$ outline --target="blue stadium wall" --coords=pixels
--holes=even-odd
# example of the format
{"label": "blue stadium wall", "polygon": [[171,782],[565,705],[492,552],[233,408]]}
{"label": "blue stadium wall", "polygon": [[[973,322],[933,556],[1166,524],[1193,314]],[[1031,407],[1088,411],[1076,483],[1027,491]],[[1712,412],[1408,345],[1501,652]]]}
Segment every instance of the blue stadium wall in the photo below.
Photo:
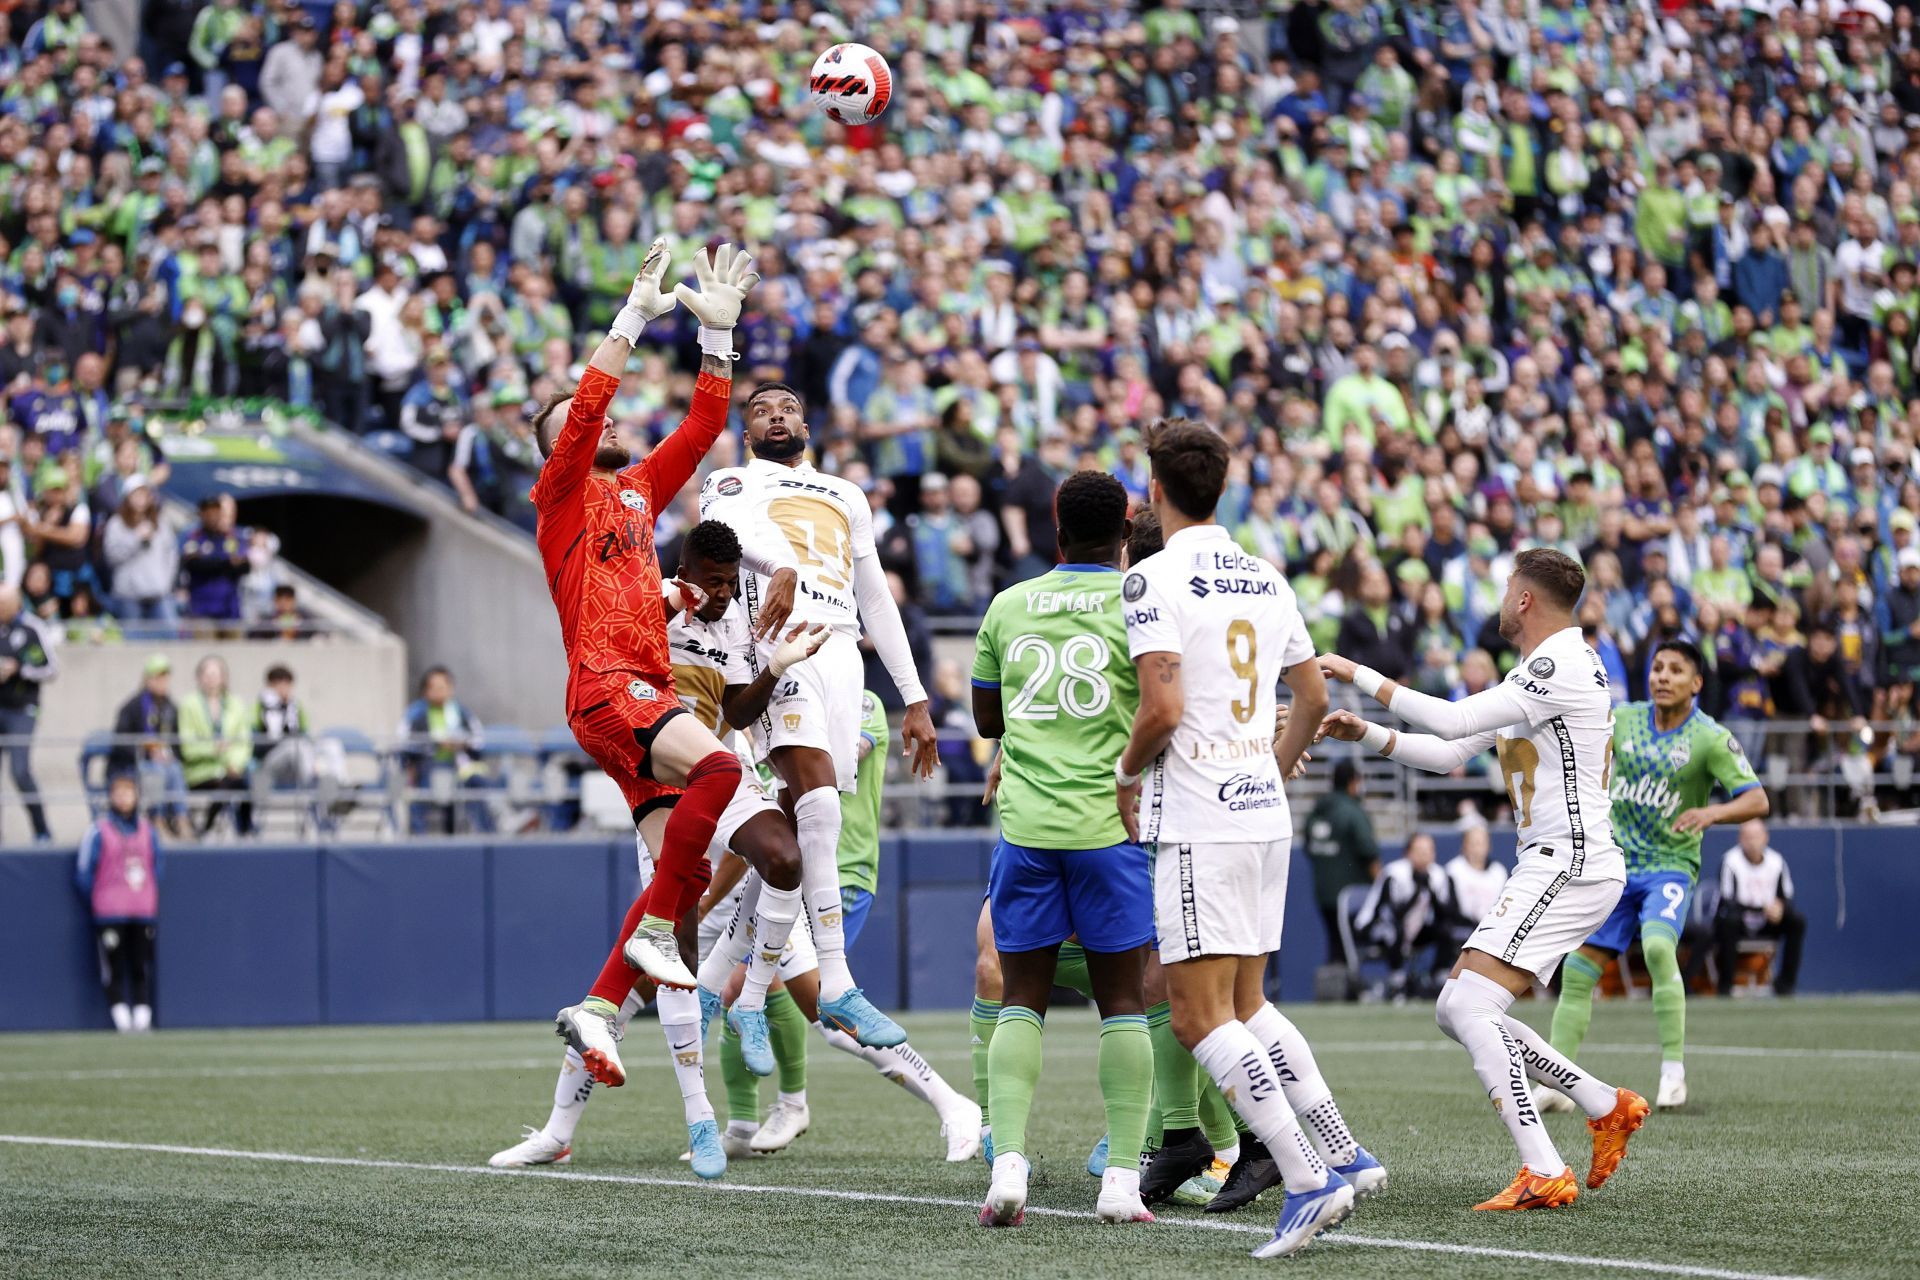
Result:
{"label": "blue stadium wall", "polygon": [[[159,940],[157,1014],[168,1027],[541,1018],[578,997],[597,969],[636,884],[630,840],[598,841],[239,847],[174,850],[165,867]],[[1900,828],[1822,827],[1776,830],[1774,843],[1788,859],[1809,927],[1801,985],[1804,992],[1920,991],[1920,954],[1909,934],[1920,899],[1920,832]],[[982,835],[888,836],[883,846],[881,895],[851,956],[860,980],[879,1005],[893,1008],[960,1009],[971,1001],[974,929],[991,845]],[[97,1028],[108,1025],[88,919],[73,885],[71,853],[0,850],[0,1030]],[[1308,1000],[1324,944],[1303,861],[1296,853],[1281,972],[1284,999]],[[1709,838],[1705,865],[1712,876],[1734,839],[1726,830]],[[1496,835],[1496,855],[1511,860],[1513,840]],[[1441,839],[1441,856],[1450,858],[1458,839]]]}

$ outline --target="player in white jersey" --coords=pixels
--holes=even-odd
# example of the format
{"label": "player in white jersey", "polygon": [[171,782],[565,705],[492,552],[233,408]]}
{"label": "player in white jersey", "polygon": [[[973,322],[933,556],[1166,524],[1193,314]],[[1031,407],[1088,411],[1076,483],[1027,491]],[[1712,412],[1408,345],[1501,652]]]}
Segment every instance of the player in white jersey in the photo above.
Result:
{"label": "player in white jersey", "polygon": [[[1117,769],[1117,802],[1130,837],[1145,840],[1153,854],[1156,932],[1176,1034],[1275,1159],[1287,1192],[1273,1238],[1254,1253],[1259,1258],[1293,1253],[1350,1214],[1358,1185],[1378,1190],[1385,1170],[1353,1142],[1300,1032],[1266,1000],[1261,984],[1267,956],[1279,946],[1292,830],[1282,779],[1296,766],[1327,705],[1327,693],[1293,591],[1271,564],[1243,553],[1213,518],[1229,464],[1226,442],[1206,424],[1177,418],[1155,425],[1149,443],[1151,503],[1165,534],[1165,548],[1130,571],[1122,588],[1130,650],[1139,674],[1140,704]],[[1283,679],[1292,691],[1294,711],[1275,748],[1276,690]],[[1301,1130],[1294,1113],[1310,1116],[1324,1152]]]}
{"label": "player in white jersey", "polygon": [[831,636],[810,663],[779,684],[767,710],[752,727],[755,743],[789,789],[802,857],[802,890],[820,962],[822,1022],[872,1047],[903,1044],[905,1030],[877,1010],[855,984],[847,963],[837,856],[841,827],[839,794],[855,790],[864,677],[859,645],[862,624],[907,706],[902,736],[917,775],[930,776],[937,759],[934,731],[898,610],[879,562],[866,497],[854,483],[815,470],[805,459],[808,431],[798,393],[783,383],[760,385],[745,402],[746,441],[754,456],[747,466],[714,472],[701,489],[701,515],[733,526],[745,547],[743,598],[764,658],[788,621],[828,626]]}
{"label": "player in white jersey", "polygon": [[1475,1071],[1519,1149],[1523,1165],[1509,1187],[1476,1209],[1519,1210],[1569,1205],[1579,1194],[1573,1175],[1546,1133],[1527,1083],[1528,1076],[1571,1095],[1592,1117],[1593,1158],[1585,1185],[1597,1189],[1613,1173],[1649,1110],[1640,1095],[1596,1081],[1555,1050],[1546,1038],[1507,1014],[1512,1001],[1538,981],[1548,982],[1565,954],[1582,944],[1610,915],[1625,885],[1625,862],[1613,835],[1608,790],[1613,741],[1609,678],[1572,617],[1586,582],[1581,565],[1556,550],[1535,547],[1516,555],[1498,619],[1500,634],[1519,649],[1519,660],[1505,682],[1456,703],[1418,693],[1336,654],[1319,660],[1328,677],[1350,682],[1423,733],[1399,733],[1342,710],[1326,718],[1321,735],[1353,742],[1417,768],[1445,774],[1492,748],[1509,790],[1520,845],[1518,863],[1497,902],[1470,936],[1437,1002],[1437,1021],[1444,1032],[1468,1050]]}

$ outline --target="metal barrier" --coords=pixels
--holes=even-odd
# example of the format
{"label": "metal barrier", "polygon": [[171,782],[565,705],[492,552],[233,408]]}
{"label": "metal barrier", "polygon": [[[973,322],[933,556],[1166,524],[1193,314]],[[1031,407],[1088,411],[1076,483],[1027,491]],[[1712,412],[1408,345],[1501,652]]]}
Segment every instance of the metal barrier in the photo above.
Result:
{"label": "metal barrier", "polygon": [[[304,785],[243,785],[192,791],[185,801],[195,811],[243,802],[293,816],[296,837],[394,838],[418,831],[421,809],[431,809],[438,833],[564,832],[578,826],[582,776],[594,766],[563,726],[536,734],[513,726],[494,726],[466,746],[467,764],[434,759],[437,743],[340,727],[316,729],[310,739],[335,744],[339,776],[314,778]],[[1809,721],[1727,722],[1746,748],[1773,799],[1776,821],[1817,822],[1871,810],[1886,815],[1920,800],[1915,764],[1920,755],[1920,725],[1878,721],[1817,728]],[[1420,825],[1448,822],[1466,803],[1497,819],[1508,805],[1492,752],[1446,777],[1409,769],[1343,743],[1326,742],[1315,748],[1305,776],[1288,786],[1295,809],[1303,810],[1330,787],[1333,765],[1343,757],[1359,763],[1367,805],[1382,839],[1398,840]],[[889,753],[883,817],[890,830],[991,828],[991,810],[979,804],[981,781],[941,765],[928,783],[912,780],[897,747]],[[0,736],[0,753],[25,747],[37,761],[77,751],[78,786],[43,788],[36,795],[45,804],[82,804],[95,813],[104,805],[109,755],[118,747],[139,752],[162,744],[178,759],[179,741],[99,733],[78,737],[67,735]],[[964,732],[940,730],[937,737],[950,756],[972,757],[986,745]],[[22,798],[10,788],[0,809],[12,810]],[[149,791],[145,804],[164,801]]]}

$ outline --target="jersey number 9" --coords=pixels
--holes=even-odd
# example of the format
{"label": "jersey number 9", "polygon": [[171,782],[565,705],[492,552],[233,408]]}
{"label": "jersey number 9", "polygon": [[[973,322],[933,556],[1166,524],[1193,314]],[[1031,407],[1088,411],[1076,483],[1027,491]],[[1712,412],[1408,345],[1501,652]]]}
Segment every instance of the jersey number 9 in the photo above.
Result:
{"label": "jersey number 9", "polygon": [[1257,708],[1258,680],[1257,657],[1257,635],[1251,622],[1245,619],[1236,619],[1229,624],[1226,633],[1226,645],[1229,664],[1235,676],[1246,682],[1245,700],[1236,698],[1231,704],[1231,710],[1237,722],[1244,724],[1252,720]]}

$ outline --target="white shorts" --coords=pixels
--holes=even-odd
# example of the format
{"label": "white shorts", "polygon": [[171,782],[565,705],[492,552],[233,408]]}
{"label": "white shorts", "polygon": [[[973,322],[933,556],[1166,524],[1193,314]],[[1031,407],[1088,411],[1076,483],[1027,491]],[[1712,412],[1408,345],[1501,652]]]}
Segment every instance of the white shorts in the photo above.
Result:
{"label": "white shorts", "polygon": [[[748,926],[748,922],[740,918],[740,908],[753,876],[751,872],[738,883],[732,892],[700,920],[697,946],[700,959],[704,961],[721,938]],[[802,912],[796,920],[781,956],[777,974],[782,981],[788,981],[817,969],[818,961],[806,913]]]}
{"label": "white shorts", "polygon": [[[743,763],[742,778],[716,825],[714,837],[706,852],[707,860],[715,866],[731,847],[733,838],[748,821],[762,813],[771,812],[784,819],[783,811],[761,786],[754,770]],[[635,834],[642,889],[650,882],[653,869],[651,857],[643,837]]]}
{"label": "white shorts", "polygon": [[776,686],[766,712],[753,729],[756,752],[763,759],[776,748],[792,745],[827,751],[834,763],[838,790],[851,793],[857,786],[858,748],[863,710],[865,668],[856,638],[837,630],[815,655],[789,669]]}
{"label": "white shorts", "polygon": [[1152,847],[1155,918],[1160,962],[1165,965],[1199,957],[1267,955],[1279,949],[1282,934],[1291,837],[1252,843],[1162,843]]}
{"label": "white shorts", "polygon": [[1549,982],[1565,955],[1579,947],[1607,920],[1622,894],[1625,879],[1572,878],[1567,871],[1567,854],[1564,850],[1556,854],[1523,852],[1516,868],[1503,887],[1498,900],[1463,945],[1535,974],[1542,983]]}

